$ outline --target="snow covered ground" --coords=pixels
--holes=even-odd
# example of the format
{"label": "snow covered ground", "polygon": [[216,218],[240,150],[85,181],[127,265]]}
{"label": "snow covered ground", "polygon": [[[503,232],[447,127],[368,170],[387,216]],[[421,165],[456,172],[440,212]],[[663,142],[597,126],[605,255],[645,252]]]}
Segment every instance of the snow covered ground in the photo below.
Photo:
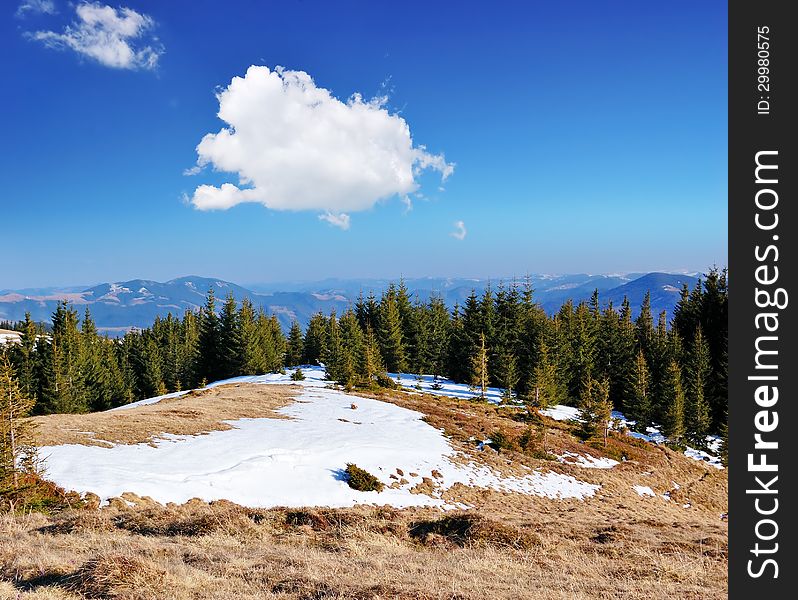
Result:
{"label": "snow covered ground", "polygon": [[[440,389],[431,388],[435,382],[432,376],[426,375],[422,376],[420,382],[417,375],[407,374],[388,374],[406,389],[463,399],[474,399],[480,396],[478,391],[465,384],[459,384],[447,379],[437,379]],[[718,455],[720,439],[715,436],[707,436],[708,448],[715,454],[690,447],[686,448],[684,453],[687,457],[704,462],[719,469],[724,468]],[[634,421],[627,420],[623,414],[617,411],[612,411],[612,417],[619,426],[625,426],[629,431],[629,435],[647,441],[658,444],[666,442],[665,437],[657,427],[649,427],[645,434],[631,431]],[[556,405],[540,411],[541,413],[557,421],[579,421],[579,410],[574,407],[562,405]],[[505,391],[500,388],[488,388],[486,400],[494,404],[502,403]]]}
{"label": "snow covered ground", "polygon": [[[258,384],[297,383],[303,387],[296,402],[278,411],[291,419],[243,419],[230,421],[233,429],[196,436],[166,436],[153,446],[145,444],[105,447],[74,445],[52,446],[41,449],[48,478],[66,489],[96,493],[104,500],[128,491],[163,502],[183,502],[197,496],[205,500],[226,499],[252,507],[321,505],[339,507],[361,504],[387,504],[399,507],[425,505],[451,507],[439,495],[455,483],[553,498],[584,498],[593,495],[599,487],[565,475],[535,469],[523,477],[503,477],[489,467],[455,460],[456,453],[442,433],[421,420],[423,414],[383,402],[350,395],[328,387],[321,367],[302,367],[307,380],[291,383],[289,374],[243,377],[217,382],[208,387],[243,382]],[[348,487],[342,471],[348,463],[354,463],[377,476],[387,486],[396,483],[402,485],[379,492],[359,492]],[[436,482],[437,490],[430,495],[411,493],[410,489],[426,478]],[[123,409],[154,403],[175,393],[130,404]]]}
{"label": "snow covered ground", "polygon": [[[388,373],[388,375],[405,389],[426,393],[463,399],[473,399],[479,397],[481,391],[464,384],[459,384],[444,378],[435,379],[432,375],[424,375]],[[503,400],[504,389],[490,387],[486,389],[485,400],[493,404],[500,404]]]}

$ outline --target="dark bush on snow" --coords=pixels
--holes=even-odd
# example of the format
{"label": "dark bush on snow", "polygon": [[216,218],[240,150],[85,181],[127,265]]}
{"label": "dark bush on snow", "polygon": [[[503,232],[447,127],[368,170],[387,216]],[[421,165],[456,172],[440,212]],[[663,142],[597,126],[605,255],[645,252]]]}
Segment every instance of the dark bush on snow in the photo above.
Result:
{"label": "dark bush on snow", "polygon": [[348,485],[352,488],[359,491],[374,491],[381,492],[385,486],[378,478],[352,463],[348,463],[345,470]]}

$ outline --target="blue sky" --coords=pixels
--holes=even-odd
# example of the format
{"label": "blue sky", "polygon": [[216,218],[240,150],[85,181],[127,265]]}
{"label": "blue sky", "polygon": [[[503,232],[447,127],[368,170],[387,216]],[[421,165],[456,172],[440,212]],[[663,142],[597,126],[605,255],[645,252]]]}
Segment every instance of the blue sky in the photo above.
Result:
{"label": "blue sky", "polygon": [[[4,220],[0,288],[94,283],[138,277],[162,280],[186,274],[208,275],[243,283],[331,277],[502,276],[532,272],[607,272],[700,269],[727,262],[727,13],[723,2],[487,2],[435,3],[195,1],[128,1],[125,5],[44,0],[4,3],[0,20],[0,75],[4,83],[0,211]],[[275,116],[293,114],[287,98],[258,96],[257,81],[266,76],[284,83],[298,70],[312,77],[311,91],[329,90],[330,114],[341,114],[350,130],[336,131],[337,117],[309,132]],[[211,147],[198,174],[185,175],[198,161],[197,145],[203,137],[225,128],[216,94],[244,75],[241,88],[228,96],[230,111],[238,116],[236,141]],[[378,146],[407,159],[406,168],[429,167],[400,184],[384,161],[362,169],[358,160]],[[96,14],[119,20],[118,39],[133,53],[92,46]],[[356,92],[364,97],[360,112],[373,119],[375,140],[369,139],[348,99]],[[285,155],[268,144],[298,144],[294,162],[269,164],[269,157]],[[225,205],[219,189],[224,182],[236,185],[234,205],[224,210],[198,210]],[[214,186],[206,205],[195,192],[200,186]],[[397,117],[404,119],[413,142],[402,139]],[[378,106],[366,101],[384,94],[388,100]],[[401,190],[378,201],[379,190]],[[446,166],[454,170],[442,183]]]}

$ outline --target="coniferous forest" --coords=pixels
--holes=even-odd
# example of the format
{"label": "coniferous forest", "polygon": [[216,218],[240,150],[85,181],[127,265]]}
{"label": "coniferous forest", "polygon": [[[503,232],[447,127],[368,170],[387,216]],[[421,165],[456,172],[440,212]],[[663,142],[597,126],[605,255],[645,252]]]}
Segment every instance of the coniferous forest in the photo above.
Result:
{"label": "coniferous forest", "polygon": [[603,303],[598,293],[579,305],[567,301],[556,314],[548,315],[536,303],[529,283],[499,284],[480,295],[473,294],[450,310],[438,296],[422,302],[414,298],[402,282],[392,285],[379,296],[361,296],[344,314],[314,315],[304,332],[296,322],[284,333],[275,317],[253,307],[246,299],[239,306],[231,296],[220,301],[210,289],[203,309],[157,319],[149,329],[131,331],[119,339],[100,335],[88,309],[82,315],[65,302],[60,303],[47,327],[27,320],[10,325],[22,332],[22,342],[0,349],[11,361],[20,393],[33,401],[32,414],[75,413],[105,410],[143,398],[200,386],[209,382],[245,374],[262,374],[300,365],[324,363],[329,378],[347,387],[391,385],[386,373],[428,374],[472,385],[478,391],[490,386],[504,388],[507,399],[539,407],[562,403],[580,406],[584,412],[620,410],[641,429],[655,422],[672,442],[703,446],[708,434],[725,436],[727,401],[727,329],[728,283],[726,270],[713,269],[692,289],[685,288],[669,322],[665,313],[652,315],[648,294],[635,316],[627,299],[619,307]]}

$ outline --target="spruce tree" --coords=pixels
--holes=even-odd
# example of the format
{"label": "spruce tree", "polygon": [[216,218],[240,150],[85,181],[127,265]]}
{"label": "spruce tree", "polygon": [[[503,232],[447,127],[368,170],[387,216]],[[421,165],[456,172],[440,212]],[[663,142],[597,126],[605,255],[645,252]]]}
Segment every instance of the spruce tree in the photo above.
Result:
{"label": "spruce tree", "polygon": [[293,320],[289,333],[287,344],[286,357],[286,367],[294,367],[302,364],[302,357],[304,345],[304,339],[302,330],[297,320]]}
{"label": "spruce tree", "polygon": [[323,314],[320,312],[313,315],[310,320],[306,331],[303,349],[302,363],[312,365],[319,364],[325,344],[326,330],[326,320]]}
{"label": "spruce tree", "polygon": [[451,332],[449,313],[442,298],[434,294],[429,300],[427,306],[427,355],[425,361],[429,368],[429,372],[436,379],[445,373]]}
{"label": "spruce tree", "polygon": [[609,398],[609,384],[607,380],[597,380],[588,374],[583,382],[579,405],[581,422],[580,433],[586,440],[601,434],[606,447],[612,407]]}
{"label": "spruce tree", "polygon": [[325,375],[328,380],[336,382],[341,382],[346,379],[345,374],[345,365],[344,350],[337,318],[334,310],[327,319],[326,326],[327,324],[324,347],[322,353],[322,360],[325,367]]}
{"label": "spruce tree", "polygon": [[342,315],[340,322],[341,354],[339,365],[340,372],[337,381],[346,387],[350,388],[360,383],[365,379],[364,375],[366,359],[365,342],[362,330],[353,311],[349,310]]}
{"label": "spruce tree", "polygon": [[239,331],[238,335],[240,348],[240,355],[241,373],[251,375],[260,375],[267,372],[266,358],[263,352],[263,345],[261,339],[261,332],[257,324],[255,310],[249,298],[244,298],[237,318]]}
{"label": "spruce tree", "polygon": [[681,445],[684,439],[685,431],[685,398],[683,389],[681,369],[676,361],[672,359],[667,368],[663,388],[664,415],[663,424],[663,434],[674,444]]}
{"label": "spruce tree", "polygon": [[488,363],[488,350],[486,346],[484,334],[480,334],[479,345],[471,358],[471,385],[480,391],[480,398],[484,399],[486,397],[489,380]]}
{"label": "spruce tree", "polygon": [[222,379],[221,351],[220,328],[219,318],[216,312],[214,289],[210,287],[206,297],[206,303],[200,312],[197,342],[195,353],[195,379],[196,383],[204,382],[208,383]]}
{"label": "spruce tree", "polygon": [[241,331],[237,303],[231,291],[225,299],[219,320],[219,379],[226,379],[242,374],[242,348]]}
{"label": "spruce tree", "polygon": [[385,374],[385,368],[380,353],[377,337],[372,327],[368,324],[364,337],[363,375],[368,386],[380,375]]}
{"label": "spruce tree", "polygon": [[639,350],[635,361],[635,365],[633,385],[633,394],[626,406],[626,416],[635,422],[635,429],[640,432],[645,432],[647,427],[651,424],[652,407],[651,404],[650,375],[647,363],[642,350]]}
{"label": "spruce tree", "polygon": [[710,421],[709,407],[706,398],[706,390],[711,367],[710,365],[709,348],[700,326],[696,330],[694,339],[690,349],[686,370],[686,384],[685,388],[686,408],[687,437],[693,443],[701,447],[705,446],[707,433],[709,433]]}
{"label": "spruce tree", "polygon": [[539,358],[534,368],[533,383],[529,392],[526,396],[527,403],[541,409],[558,404],[562,398],[562,392],[558,383],[557,371],[555,365],[550,361],[548,348],[544,340],[541,340],[539,349],[537,353]]}
{"label": "spruce tree", "polygon": [[36,347],[38,335],[35,323],[32,321],[30,313],[26,311],[22,327],[22,331],[20,343],[14,347],[14,361],[17,366],[18,381],[22,394],[29,398],[36,398],[38,383],[36,379]]}
{"label": "spruce tree", "polygon": [[34,405],[33,399],[23,394],[16,379],[10,359],[4,356],[0,361],[0,493],[8,489],[18,489],[20,474],[35,472],[36,464],[36,450],[34,439],[33,425],[28,418]]}
{"label": "spruce tree", "polygon": [[382,297],[379,310],[379,324],[378,337],[380,341],[381,355],[389,372],[398,373],[406,372],[408,366],[402,330],[402,322],[397,301],[395,288],[391,285]]}

